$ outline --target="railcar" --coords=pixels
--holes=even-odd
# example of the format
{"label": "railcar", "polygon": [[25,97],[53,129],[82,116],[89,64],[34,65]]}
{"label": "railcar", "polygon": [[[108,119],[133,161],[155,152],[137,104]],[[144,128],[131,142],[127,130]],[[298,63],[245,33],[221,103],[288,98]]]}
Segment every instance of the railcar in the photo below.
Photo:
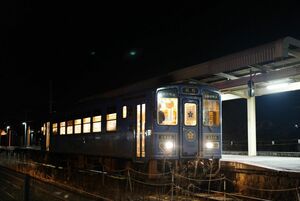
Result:
{"label": "railcar", "polygon": [[171,162],[175,167],[195,161],[201,161],[201,164],[213,161],[219,161],[221,157],[222,133],[221,106],[220,93],[215,89],[209,86],[200,84],[193,82],[181,82],[116,97],[97,99],[93,99],[82,103],[70,112],[62,115],[53,116],[50,120],[44,123],[43,128],[45,143],[44,147],[49,153],[62,154],[70,154],[79,155],[85,157],[89,156],[95,158],[103,163],[108,160],[121,161],[126,161],[126,164],[144,164],[150,173],[160,171],[161,163],[167,161]]}

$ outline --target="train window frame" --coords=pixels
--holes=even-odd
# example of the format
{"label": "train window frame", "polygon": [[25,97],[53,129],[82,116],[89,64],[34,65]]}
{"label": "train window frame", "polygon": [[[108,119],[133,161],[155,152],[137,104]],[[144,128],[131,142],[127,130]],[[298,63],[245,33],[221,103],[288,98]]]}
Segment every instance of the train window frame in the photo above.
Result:
{"label": "train window frame", "polygon": [[[174,126],[178,125],[179,105],[178,89],[176,88],[165,88],[157,91],[156,96],[156,109],[157,109],[156,113],[157,113],[156,117],[157,121],[156,121],[158,125],[163,126]],[[166,121],[166,118],[171,119],[168,121]],[[167,100],[168,101],[170,102],[168,104]]]}
{"label": "train window frame", "polygon": [[[198,104],[197,104],[193,102],[187,102],[185,103],[184,104],[184,125],[187,126],[197,126],[198,112]],[[188,110],[187,106],[190,105],[190,110]],[[193,119],[189,119],[187,118],[192,118],[192,116],[194,116]],[[192,105],[194,106],[191,106]],[[192,107],[194,108],[191,108]],[[194,111],[191,111],[192,110]],[[194,114],[196,115],[193,115]]]}
{"label": "train window frame", "polygon": [[[92,131],[93,133],[97,133],[102,132],[102,115],[95,115],[97,116],[93,116],[92,119]],[[97,130],[94,128],[98,128]]]}
{"label": "train window frame", "polygon": [[89,133],[91,133],[91,117],[84,117],[83,119],[82,117],[83,127],[83,132],[84,134]]}
{"label": "train window frame", "polygon": [[66,135],[66,121],[64,121],[60,122],[59,126],[60,124],[59,133],[61,135]]}
{"label": "train window frame", "polygon": [[117,113],[115,112],[107,114],[106,115],[106,131],[109,132],[116,132],[117,130]]}
{"label": "train window frame", "polygon": [[82,132],[82,119],[75,119],[74,122],[74,134],[81,134]]}
{"label": "train window frame", "polygon": [[52,133],[53,135],[57,135],[58,133],[58,123],[52,123]]}
{"label": "train window frame", "polygon": [[[204,92],[203,95],[203,104],[202,111],[203,115],[202,120],[203,126],[214,127],[220,127],[221,123],[220,115],[221,111],[221,105],[220,96],[218,93],[212,92]],[[213,121],[212,122],[212,123],[209,122]]]}

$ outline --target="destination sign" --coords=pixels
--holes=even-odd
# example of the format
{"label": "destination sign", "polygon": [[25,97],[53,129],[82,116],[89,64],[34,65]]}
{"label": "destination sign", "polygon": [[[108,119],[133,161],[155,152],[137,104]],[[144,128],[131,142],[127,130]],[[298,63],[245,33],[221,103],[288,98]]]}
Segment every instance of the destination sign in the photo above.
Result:
{"label": "destination sign", "polygon": [[219,99],[219,95],[215,93],[205,93],[204,95],[204,99],[217,100]]}
{"label": "destination sign", "polygon": [[199,90],[197,88],[193,87],[184,87],[183,89],[182,87],[182,92],[186,94],[190,94],[195,95],[199,93]]}

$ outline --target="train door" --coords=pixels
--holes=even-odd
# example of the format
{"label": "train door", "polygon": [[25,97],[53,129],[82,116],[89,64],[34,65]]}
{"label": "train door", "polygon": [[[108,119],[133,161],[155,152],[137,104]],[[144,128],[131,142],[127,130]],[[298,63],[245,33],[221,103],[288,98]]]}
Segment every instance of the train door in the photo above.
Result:
{"label": "train door", "polygon": [[182,113],[181,117],[182,117],[181,123],[182,121],[181,138],[181,154],[180,154],[182,158],[187,158],[194,157],[198,155],[200,149],[199,144],[198,142],[201,136],[201,132],[199,124],[200,120],[200,110],[201,102],[200,98],[183,98],[182,101]]}
{"label": "train door", "polygon": [[136,105],[136,123],[135,142],[136,154],[135,154],[137,162],[138,161],[143,161],[145,157],[146,153],[145,152],[145,147],[146,135],[145,131],[146,115],[146,104],[144,103],[145,104],[140,104]]}

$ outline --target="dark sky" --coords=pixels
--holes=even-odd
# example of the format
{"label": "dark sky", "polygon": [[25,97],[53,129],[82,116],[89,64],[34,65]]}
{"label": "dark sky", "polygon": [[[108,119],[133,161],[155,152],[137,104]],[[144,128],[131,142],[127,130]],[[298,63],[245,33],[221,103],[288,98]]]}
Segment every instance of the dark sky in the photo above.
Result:
{"label": "dark sky", "polygon": [[[281,38],[287,36],[291,36],[300,39],[299,13],[296,5],[286,2],[265,1],[257,3],[253,1],[237,3],[230,5],[225,1],[218,3],[205,4],[201,2],[194,5],[174,4],[165,6],[153,3],[131,4],[120,5],[117,1],[114,5],[110,5],[72,1],[46,4],[39,1],[15,1],[11,0],[0,4],[0,23],[1,29],[0,38],[1,91],[0,120],[5,121],[12,118],[27,120],[48,112],[49,90],[49,80],[53,80],[53,93],[54,109],[58,110],[68,102],[72,103],[78,99],[95,93],[99,93],[131,83],[199,63]],[[130,51],[136,51],[136,55],[130,55]]]}

